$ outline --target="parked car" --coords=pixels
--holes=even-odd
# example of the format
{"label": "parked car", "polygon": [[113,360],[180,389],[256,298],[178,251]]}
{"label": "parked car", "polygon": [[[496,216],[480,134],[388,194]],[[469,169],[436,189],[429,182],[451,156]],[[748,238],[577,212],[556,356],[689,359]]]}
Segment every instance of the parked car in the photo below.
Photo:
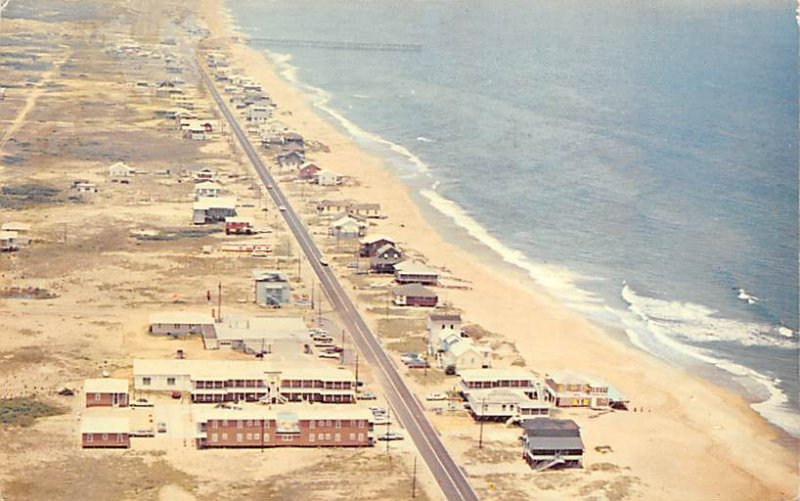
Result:
{"label": "parked car", "polygon": [[382,414],[384,415],[378,415],[374,416],[373,424],[377,426],[382,425],[387,425],[391,424],[391,419],[387,416],[389,415]]}
{"label": "parked car", "polygon": [[413,369],[423,369],[428,368],[430,367],[427,361],[423,360],[416,360],[418,361],[414,361],[406,363],[407,367]]}
{"label": "parked car", "polygon": [[363,392],[358,395],[358,398],[362,400],[376,400],[377,398],[375,394],[367,391],[368,392]]}
{"label": "parked car", "polygon": [[378,407],[372,406],[368,409],[374,414],[372,415],[383,414],[385,415],[387,413],[387,409],[382,407]]}
{"label": "parked car", "polygon": [[158,422],[157,425],[157,431],[160,433],[165,433],[167,430],[167,426],[165,422]]}
{"label": "parked car", "polygon": [[144,398],[140,398],[131,402],[130,405],[132,407],[153,407],[153,403]]}
{"label": "parked car", "polygon": [[339,359],[340,357],[341,356],[337,353],[324,351],[320,353],[319,352],[318,357],[322,358]]}
{"label": "parked car", "polygon": [[426,396],[426,400],[431,401],[437,401],[446,400],[447,396],[445,394],[441,393],[431,393]]}
{"label": "parked car", "polygon": [[176,399],[181,399],[182,395],[180,391],[173,391],[171,394],[171,398]]}
{"label": "parked car", "polygon": [[404,436],[400,433],[396,432],[388,432],[386,433],[378,436],[377,439],[382,441],[386,441],[403,440]]}
{"label": "parked car", "polygon": [[339,353],[343,352],[343,348],[338,346],[334,346],[325,350],[326,352]]}

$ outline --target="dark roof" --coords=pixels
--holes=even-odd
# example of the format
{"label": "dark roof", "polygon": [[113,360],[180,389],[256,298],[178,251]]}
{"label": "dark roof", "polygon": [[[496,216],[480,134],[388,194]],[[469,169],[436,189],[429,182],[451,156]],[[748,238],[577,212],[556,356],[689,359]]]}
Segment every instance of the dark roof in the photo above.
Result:
{"label": "dark roof", "polygon": [[580,436],[580,427],[572,420],[566,420],[546,418],[535,418],[523,422],[522,425],[527,436],[546,437]]}
{"label": "dark roof", "polygon": [[460,314],[448,314],[442,313],[444,314],[432,314],[428,317],[434,321],[461,321],[461,317]]}
{"label": "dark roof", "polygon": [[431,290],[426,288],[419,284],[414,283],[401,286],[393,289],[393,295],[400,295],[416,297],[439,297],[435,292]]}
{"label": "dark roof", "polygon": [[566,437],[528,437],[527,446],[528,449],[551,450],[584,450],[585,448],[580,436],[570,436]]}

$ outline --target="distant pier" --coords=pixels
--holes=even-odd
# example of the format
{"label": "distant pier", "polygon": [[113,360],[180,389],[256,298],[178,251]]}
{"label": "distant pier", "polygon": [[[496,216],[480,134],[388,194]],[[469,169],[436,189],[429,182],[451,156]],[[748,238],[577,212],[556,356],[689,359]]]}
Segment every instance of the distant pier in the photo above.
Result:
{"label": "distant pier", "polygon": [[298,39],[282,39],[270,38],[252,37],[248,39],[263,45],[278,47],[315,48],[337,50],[370,51],[389,51],[412,52],[420,52],[423,46],[419,44],[356,42],[330,41]]}

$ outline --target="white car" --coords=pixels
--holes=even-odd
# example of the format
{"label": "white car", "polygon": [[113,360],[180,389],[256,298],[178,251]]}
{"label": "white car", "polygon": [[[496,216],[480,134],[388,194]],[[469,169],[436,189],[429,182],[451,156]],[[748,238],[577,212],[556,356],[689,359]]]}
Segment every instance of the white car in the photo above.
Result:
{"label": "white car", "polygon": [[439,401],[446,400],[447,398],[446,394],[440,393],[431,393],[426,396],[426,400],[431,401]]}
{"label": "white car", "polygon": [[384,415],[378,415],[374,417],[373,424],[376,425],[387,425],[391,424],[391,420],[388,416]]}
{"label": "white car", "polygon": [[286,211],[287,209],[285,205],[282,205],[278,206],[278,208],[280,211]]}
{"label": "white car", "polygon": [[337,359],[341,358],[339,353],[329,352],[323,352],[318,354],[318,357],[323,358]]}
{"label": "white car", "polygon": [[377,439],[379,440],[386,441],[403,440],[404,436],[401,434],[397,432],[388,432],[386,433],[378,436]]}

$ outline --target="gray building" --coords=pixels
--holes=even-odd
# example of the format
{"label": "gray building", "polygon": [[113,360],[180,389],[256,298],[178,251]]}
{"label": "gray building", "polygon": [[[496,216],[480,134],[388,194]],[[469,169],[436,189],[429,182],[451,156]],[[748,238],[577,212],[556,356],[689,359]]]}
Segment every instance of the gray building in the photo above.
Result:
{"label": "gray building", "polygon": [[291,288],[288,279],[284,273],[274,270],[253,270],[253,276],[255,287],[255,297],[256,303],[260,305],[278,307],[281,305],[290,303],[291,299]]}
{"label": "gray building", "polygon": [[542,470],[558,467],[582,467],[582,459],[585,448],[581,438],[579,426],[572,420],[565,420],[545,418],[536,418],[523,422],[524,431],[523,440],[523,456],[533,469]]}

